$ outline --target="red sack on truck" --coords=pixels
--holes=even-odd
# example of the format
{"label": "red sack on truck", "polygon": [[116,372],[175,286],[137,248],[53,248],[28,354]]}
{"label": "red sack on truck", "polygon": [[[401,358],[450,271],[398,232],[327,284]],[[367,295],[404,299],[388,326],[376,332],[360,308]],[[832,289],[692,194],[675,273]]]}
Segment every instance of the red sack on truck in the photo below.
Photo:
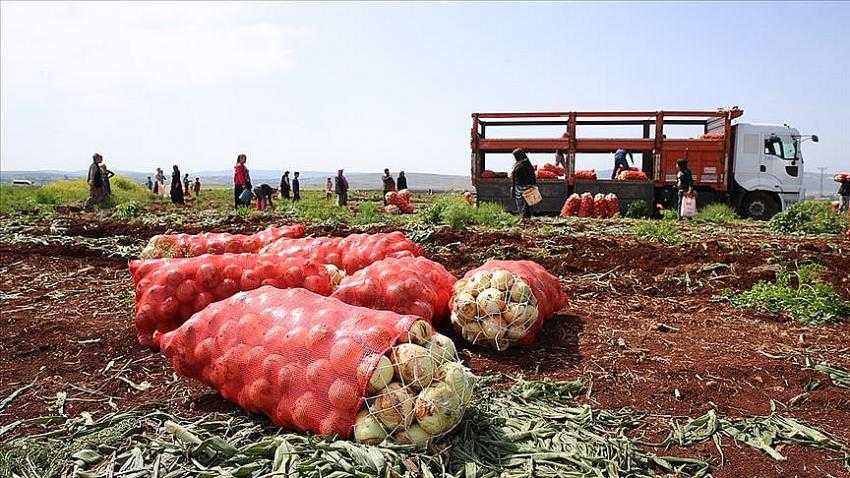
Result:
{"label": "red sack on truck", "polygon": [[288,257],[300,257],[312,260],[321,264],[331,264],[343,269],[346,273],[351,274],[373,263],[388,257],[412,257],[421,255],[422,248],[418,245],[404,236],[400,231],[389,233],[365,234],[352,234],[344,238],[336,237],[327,237],[292,239],[281,239],[261,249],[261,254],[270,254]]}
{"label": "red sack on truck", "polygon": [[504,350],[514,344],[527,345],[534,343],[545,321],[567,304],[568,300],[560,285],[558,278],[549,273],[540,265],[531,261],[508,261],[492,260],[469,272],[455,284],[451,305],[451,320],[455,329],[468,341],[489,346],[498,350]]}
{"label": "red sack on truck", "polygon": [[572,193],[567,199],[562,207],[560,214],[560,217],[569,217],[578,215],[581,203],[581,199],[578,194]]}
{"label": "red sack on truck", "polygon": [[617,180],[622,181],[648,181],[647,175],[642,171],[638,171],[630,169],[630,170],[621,171],[617,176]]}
{"label": "red sack on truck", "polygon": [[480,174],[480,178],[486,178],[484,179],[495,178],[497,174],[493,171],[489,170],[483,170]]}
{"label": "red sack on truck", "polygon": [[424,319],[433,324],[449,316],[449,302],[452,292],[452,288],[457,279],[440,264],[422,257],[406,257],[401,259],[389,258],[379,261],[344,278],[332,296],[346,303],[381,310],[388,310],[404,315],[413,315]]}
{"label": "red sack on truck", "polygon": [[553,173],[557,176],[564,176],[565,174],[565,169],[563,166],[551,164],[549,163],[545,163],[542,169]]}
{"label": "red sack on truck", "polygon": [[597,181],[597,174],[595,170],[579,170],[575,172],[575,178],[579,180],[588,180]]}
{"label": "red sack on truck", "polygon": [[216,389],[223,397],[250,412],[266,414],[277,427],[350,438],[358,410],[362,407],[367,383],[380,358],[418,318],[358,307],[302,289],[280,289],[262,287],[253,291],[241,293],[211,305],[177,329],[164,335],[161,341],[162,350],[178,373],[200,381]]}
{"label": "red sack on truck", "polygon": [[304,258],[294,257],[263,256],[256,254],[223,254],[181,259],[136,260],[129,264],[135,287],[135,323],[139,342],[146,346],[155,347],[159,334],[173,330],[209,304],[227,298],[240,291],[248,291],[267,284],[278,288],[303,287],[323,295],[329,295],[332,291],[332,277],[324,266]]}
{"label": "red sack on truck", "polygon": [[256,253],[263,247],[283,237],[294,238],[304,237],[305,227],[302,223],[289,226],[277,227],[271,226],[262,231],[251,235],[222,233],[182,234],[156,235],[152,237],[140,255],[140,259],[151,259],[175,257],[195,257],[205,254],[246,253]]}
{"label": "red sack on truck", "polygon": [[545,170],[538,170],[536,173],[536,177],[539,179],[558,179],[558,175],[555,173],[551,171]]}
{"label": "red sack on truck", "polygon": [[580,203],[577,216],[582,217],[590,217],[593,212],[594,201],[593,196],[588,192],[584,192],[580,197]]}
{"label": "red sack on truck", "polygon": [[833,177],[833,181],[841,183],[850,181],[850,173],[844,172],[839,172],[834,175]]}

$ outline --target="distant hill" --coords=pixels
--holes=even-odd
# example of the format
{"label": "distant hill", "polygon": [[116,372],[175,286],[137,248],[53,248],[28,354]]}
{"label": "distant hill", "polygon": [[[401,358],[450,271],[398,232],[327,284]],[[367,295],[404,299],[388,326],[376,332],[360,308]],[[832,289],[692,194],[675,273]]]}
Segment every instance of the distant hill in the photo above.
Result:
{"label": "distant hill", "polygon": [[[472,186],[469,176],[435,174],[410,172],[406,174],[410,188],[416,190],[452,191],[463,190],[470,190]],[[54,180],[82,178],[86,176],[86,171],[65,171],[43,170],[41,171],[0,171],[0,182],[9,183],[15,179],[27,179],[36,184],[43,184]],[[352,189],[367,190],[381,189],[381,172],[367,173],[354,172],[345,174]],[[232,171],[203,171],[197,172],[187,171],[191,178],[200,177],[204,185],[230,185],[232,181]],[[302,189],[323,189],[327,178],[335,176],[336,172],[304,171],[301,175]],[[251,177],[255,184],[267,183],[275,188],[280,182],[281,172],[276,170],[251,170]],[[141,183],[145,183],[148,173],[129,171],[114,171],[118,174],[129,177]]]}

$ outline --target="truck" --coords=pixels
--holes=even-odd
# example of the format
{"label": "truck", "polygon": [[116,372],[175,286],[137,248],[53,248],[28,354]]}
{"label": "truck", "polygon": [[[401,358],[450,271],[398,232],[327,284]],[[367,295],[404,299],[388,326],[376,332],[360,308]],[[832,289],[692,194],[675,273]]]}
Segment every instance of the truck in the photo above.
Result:
{"label": "truck", "polygon": [[[471,136],[471,175],[478,202],[499,202],[509,211],[516,212],[516,204],[511,195],[511,180],[508,173],[491,173],[487,168],[488,156],[509,153],[518,148],[528,153],[557,153],[565,159],[563,178],[537,180],[543,201],[534,210],[541,213],[558,213],[568,195],[575,193],[615,193],[619,198],[623,208],[640,199],[651,206],[673,208],[676,202],[677,160],[686,159],[693,174],[698,206],[719,201],[728,204],[743,217],[766,220],[804,198],[802,143],[806,140],[818,141],[817,135],[801,135],[798,129],[787,125],[736,123],[744,111],[736,106],[712,111],[589,111],[497,113],[473,113]],[[643,181],[624,181],[603,179],[589,180],[576,177],[577,155],[608,153],[613,166],[613,153],[620,148],[632,153],[647,179]],[[579,128],[588,127],[640,128],[643,134],[624,137],[593,137],[581,134]],[[512,130],[530,127],[549,130],[542,138],[520,133],[503,138],[492,134],[496,128]],[[676,127],[702,133],[686,138],[672,136]]]}

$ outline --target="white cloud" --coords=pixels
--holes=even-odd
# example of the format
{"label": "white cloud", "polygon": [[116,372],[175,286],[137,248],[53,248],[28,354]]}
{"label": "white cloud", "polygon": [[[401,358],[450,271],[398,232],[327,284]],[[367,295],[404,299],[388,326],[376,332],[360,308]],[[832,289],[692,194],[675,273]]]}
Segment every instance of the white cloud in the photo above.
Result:
{"label": "white cloud", "polygon": [[0,29],[2,33],[2,80],[5,97],[17,88],[42,85],[71,94],[107,93],[132,88],[152,89],[214,85],[241,78],[261,78],[282,73],[289,65],[290,51],[300,32],[252,18],[247,4],[199,3],[170,4],[166,3],[11,3],[3,2]]}

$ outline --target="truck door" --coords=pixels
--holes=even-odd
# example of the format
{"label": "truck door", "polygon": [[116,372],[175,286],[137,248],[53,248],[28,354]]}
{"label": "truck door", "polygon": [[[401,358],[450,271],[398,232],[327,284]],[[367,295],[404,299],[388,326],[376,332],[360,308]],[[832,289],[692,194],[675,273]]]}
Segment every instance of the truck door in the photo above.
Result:
{"label": "truck door", "polygon": [[797,143],[789,136],[782,136],[771,134],[764,137],[764,154],[762,158],[762,168],[766,169],[773,177],[778,185],[778,193],[799,193],[801,187],[800,160],[797,151]]}

